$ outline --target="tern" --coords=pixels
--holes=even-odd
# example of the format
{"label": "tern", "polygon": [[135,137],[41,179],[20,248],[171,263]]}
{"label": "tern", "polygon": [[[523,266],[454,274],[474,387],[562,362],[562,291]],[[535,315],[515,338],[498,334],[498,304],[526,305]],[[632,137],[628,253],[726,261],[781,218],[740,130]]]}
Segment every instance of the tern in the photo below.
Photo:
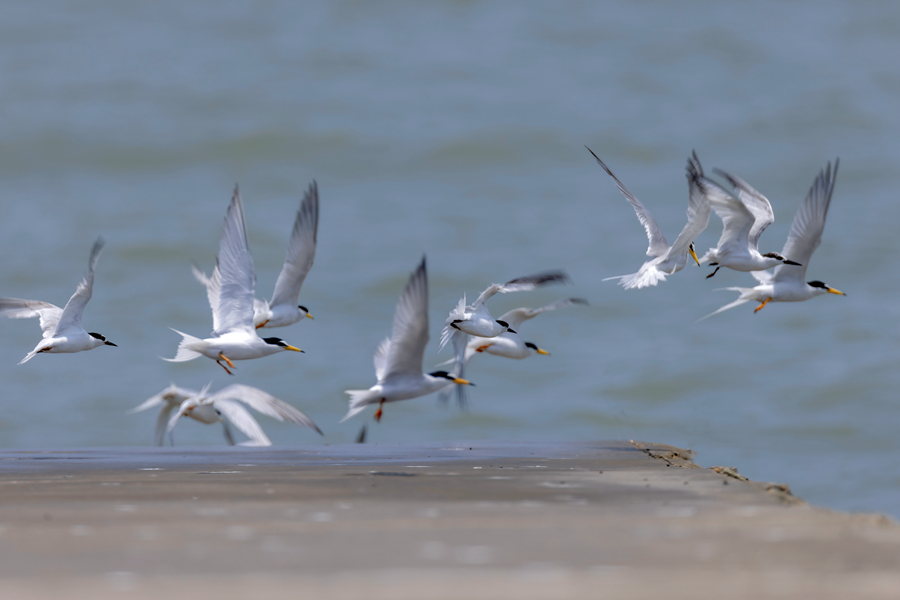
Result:
{"label": "tern", "polygon": [[422,372],[423,353],[429,338],[428,329],[428,287],[425,257],[410,277],[396,307],[391,336],[382,341],[374,356],[374,361],[377,383],[367,390],[348,390],[344,392],[350,396],[349,409],[342,422],[362,411],[370,404],[379,404],[374,416],[376,421],[380,421],[385,403],[415,398],[429,394],[453,383],[461,385],[473,385],[467,380],[453,376],[444,371],[437,371],[426,374]]}
{"label": "tern", "polygon": [[225,217],[216,269],[218,283],[216,293],[207,293],[212,310],[213,320],[212,338],[200,339],[173,329],[183,337],[174,358],[165,360],[172,362],[184,362],[203,356],[213,359],[229,374],[233,374],[228,367],[235,368],[232,361],[254,359],[285,351],[304,352],[276,337],[260,338],[253,323],[255,276],[247,239],[241,198],[237,186]]}
{"label": "tern", "polygon": [[[316,250],[319,204],[317,184],[314,180],[305,193],[296,215],[283,267],[276,282],[271,301],[267,301],[254,298],[254,327],[259,328],[270,328],[287,326],[307,318],[313,318],[305,306],[297,304],[302,285],[313,264]],[[194,266],[193,272],[196,279],[206,287],[211,305],[216,303],[221,283],[218,268],[214,269],[212,275],[208,277]]]}
{"label": "tern", "polygon": [[724,171],[715,169],[715,173],[727,179],[736,190],[737,197],[730,194],[716,183],[704,177],[702,171],[693,173],[694,185],[698,186],[706,197],[712,208],[723,221],[723,231],[716,247],[709,250],[698,262],[703,263],[708,262],[717,268],[706,277],[711,278],[723,267],[746,272],[765,270],[783,264],[800,266],[800,264],[784,257],[776,252],[760,253],[758,249],[758,243],[762,234],[774,221],[774,214],[769,200],[739,177]]}
{"label": "tern", "polygon": [[695,152],[688,160],[687,173],[689,189],[688,221],[673,245],[669,246],[664,235],[648,210],[622,183],[600,159],[588,148],[598,163],[615,181],[620,191],[633,207],[649,238],[649,246],[646,254],[653,259],[644,263],[636,273],[606,278],[602,281],[617,280],[624,289],[637,289],[656,285],[670,275],[683,269],[687,263],[688,254],[699,265],[693,243],[695,239],[707,226],[710,214],[710,205],[706,198],[692,181],[692,173],[697,171],[702,172]]}
{"label": "tern", "polygon": [[88,271],[63,309],[46,302],[13,298],[0,298],[0,315],[12,318],[30,318],[39,317],[43,336],[37,346],[22,359],[19,364],[29,361],[38,353],[73,353],[93,349],[104,345],[117,346],[98,333],[88,332],[82,327],[82,317],[85,307],[92,297],[95,268],[105,242],[102,237],[98,237],[91,250]]}
{"label": "tern", "polygon": [[704,319],[753,300],[761,303],[753,312],[758,312],[770,302],[790,302],[803,301],[828,293],[845,296],[846,294],[817,280],[808,282],[804,281],[808,264],[814,251],[820,244],[834,187],[839,162],[837,158],[832,172],[830,161],[818,174],[803,203],[795,215],[788,238],[782,251],[782,255],[791,257],[802,263],[797,265],[783,264],[775,268],[774,272],[764,271],[750,272],[761,284],[752,288],[732,287],[723,289],[741,292],[739,298],[700,319]]}
{"label": "tern", "polygon": [[[155,445],[161,446],[166,433],[171,434],[180,417],[188,417],[206,424],[223,423],[225,439],[231,445],[236,445],[224,417],[251,439],[240,445],[259,446],[271,446],[271,442],[252,415],[247,411],[244,405],[279,421],[286,421],[312,429],[322,435],[321,431],[312,420],[292,406],[258,388],[239,384],[230,385],[212,394],[208,393],[209,383],[199,392],[178,387],[174,384],[130,411],[137,412],[163,404],[157,421],[154,439]],[[169,414],[177,406],[178,412],[170,418]]]}
{"label": "tern", "polygon": [[450,312],[441,335],[440,350],[452,340],[456,365],[462,365],[467,341],[469,335],[484,338],[494,338],[506,332],[517,333],[504,319],[495,320],[489,313],[486,302],[496,294],[534,290],[538,287],[553,283],[564,283],[569,281],[568,275],[562,271],[549,271],[511,280],[503,284],[493,284],[483,291],[472,305],[467,305],[465,294]]}
{"label": "tern", "polygon": [[[523,322],[531,319],[544,312],[556,310],[574,305],[589,305],[586,300],[579,298],[569,298],[554,302],[539,308],[520,307],[509,311],[501,316],[499,320],[507,323],[515,331],[507,331],[498,336],[490,338],[471,337],[466,345],[462,363],[458,363],[455,357],[441,364],[454,364],[452,371],[457,377],[465,377],[465,367],[469,361],[475,354],[486,353],[513,359],[524,359],[536,354],[549,355],[550,353],[531,342],[526,342],[518,332]],[[459,406],[465,406],[466,402],[464,387],[457,386],[457,398]],[[449,390],[444,389],[439,398],[443,402],[449,398]]]}

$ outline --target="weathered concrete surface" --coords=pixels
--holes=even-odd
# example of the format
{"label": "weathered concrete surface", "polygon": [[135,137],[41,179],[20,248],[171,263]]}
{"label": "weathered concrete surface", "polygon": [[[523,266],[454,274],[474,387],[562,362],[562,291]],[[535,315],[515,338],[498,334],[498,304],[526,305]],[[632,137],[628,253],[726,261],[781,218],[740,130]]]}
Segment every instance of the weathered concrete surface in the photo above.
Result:
{"label": "weathered concrete surface", "polygon": [[453,446],[359,445],[278,449],[182,448],[0,453],[0,598],[242,598],[509,599],[552,598],[900,598],[900,526],[884,517],[842,514],[810,507],[775,488],[698,467],[672,448],[619,442],[547,445],[465,443]]}

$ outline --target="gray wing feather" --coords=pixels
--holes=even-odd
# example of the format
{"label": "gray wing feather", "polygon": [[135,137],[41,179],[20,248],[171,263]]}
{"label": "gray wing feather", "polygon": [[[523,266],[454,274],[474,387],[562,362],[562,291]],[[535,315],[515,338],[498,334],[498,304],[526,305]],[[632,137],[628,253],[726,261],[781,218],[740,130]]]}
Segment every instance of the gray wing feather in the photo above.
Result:
{"label": "gray wing feather", "polygon": [[280,421],[285,421],[315,430],[321,435],[321,431],[313,421],[294,407],[264,391],[257,388],[240,384],[234,384],[226,387],[207,398],[219,408],[220,402],[229,400],[242,402],[260,413]]}
{"label": "gray wing feather", "polygon": [[420,265],[411,275],[396,307],[392,331],[390,348],[385,366],[384,378],[401,375],[421,375],[424,350],[429,338],[428,327],[428,286],[425,256]]}
{"label": "gray wing feather", "polygon": [[44,339],[52,336],[63,313],[62,309],[52,304],[40,301],[11,298],[0,298],[0,316],[18,319],[39,317]]}
{"label": "gray wing feather", "polygon": [[105,242],[102,237],[98,237],[92,248],[89,261],[89,269],[84,278],[80,281],[75,293],[70,298],[63,310],[53,334],[54,337],[70,327],[81,328],[82,317],[85,306],[91,300],[94,280],[94,271]]}
{"label": "gray wing feather", "polygon": [[316,250],[319,207],[319,201],[317,185],[314,180],[305,194],[296,216],[283,267],[276,283],[270,305],[296,305],[302,285],[313,264]]}
{"label": "gray wing feather", "polygon": [[754,220],[748,235],[750,249],[758,251],[758,241],[763,232],[774,222],[774,214],[769,200],[739,177],[715,168],[714,172],[726,178],[736,190],[739,198],[744,206],[752,215]]}
{"label": "gray wing feather", "polygon": [[256,279],[247,239],[243,210],[239,191],[236,186],[233,197],[225,217],[217,262],[218,273],[221,279],[218,303],[213,310],[214,334],[218,335],[238,329],[255,330],[253,322],[254,292]]}
{"label": "gray wing feather", "polygon": [[532,318],[543,312],[556,310],[577,304],[582,305],[589,305],[588,301],[580,298],[567,298],[552,303],[539,308],[532,308],[524,307],[513,309],[502,315],[499,319],[508,323],[509,327],[517,331],[520,326],[523,322]]}

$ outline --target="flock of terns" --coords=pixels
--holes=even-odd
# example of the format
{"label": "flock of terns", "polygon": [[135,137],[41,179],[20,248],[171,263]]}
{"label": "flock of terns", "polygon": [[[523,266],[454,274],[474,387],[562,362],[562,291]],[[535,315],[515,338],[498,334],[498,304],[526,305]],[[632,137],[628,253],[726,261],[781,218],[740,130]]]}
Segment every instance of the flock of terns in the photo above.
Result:
{"label": "flock of terns", "polygon": [[[803,203],[797,211],[782,252],[759,253],[760,236],[775,219],[769,200],[736,175],[715,169],[733,189],[733,193],[705,175],[695,152],[688,160],[686,170],[689,192],[688,223],[671,246],[649,212],[595,154],[588,149],[633,207],[649,238],[648,259],[635,274],[612,277],[626,290],[654,286],[687,265],[688,258],[717,267],[706,277],[712,277],[723,267],[750,273],[760,283],[753,288],[729,287],[741,296],[702,319],[751,301],[759,302],[755,313],[771,302],[803,301],[826,293],[846,295],[820,281],[804,281],[808,262],[821,241],[839,162],[820,171]],[[452,345],[454,356],[443,364],[449,369],[423,373],[423,354],[429,339],[427,270],[424,256],[408,281],[396,307],[391,335],[383,340],[374,354],[376,383],[367,390],[348,390],[349,408],[343,421],[376,404],[375,421],[382,418],[384,404],[440,392],[443,401],[455,390],[461,406],[465,401],[465,387],[475,385],[464,378],[465,365],[475,354],[484,353],[519,359],[547,352],[519,336],[520,325],[537,314],[588,302],[570,297],[539,308],[516,308],[495,319],[488,310],[487,301],[498,293],[522,292],[569,280],[562,270],[540,273],[489,286],[471,305],[464,295],[447,316],[439,346]],[[171,362],[181,362],[207,356],[233,376],[234,361],[254,359],[285,351],[304,352],[278,337],[260,337],[258,330],[292,325],[312,316],[298,301],[301,288],[315,258],[319,208],[318,188],[314,181],[305,193],[294,222],[284,264],[270,301],[255,298],[256,278],[247,240],[242,201],[237,187],[226,212],[216,265],[208,276],[194,266],[194,276],[205,287],[213,318],[212,336],[203,339],[177,331],[182,339]],[[296,408],[255,387],[235,383],[211,394],[208,387],[193,391],[173,385],[134,408],[134,412],[160,407],[153,442],[161,446],[183,416],[208,424],[222,422],[227,443],[235,444],[229,422],[249,438],[243,445],[264,446],[272,444],[248,409],[322,433],[316,424]],[[99,237],[91,249],[88,271],[63,309],[43,301],[0,297],[0,315],[12,318],[39,318],[43,338],[18,364],[25,363],[41,353],[72,353],[116,344],[82,326],[82,314],[92,295],[95,269],[105,241]],[[698,259],[693,241],[707,227],[712,210],[721,218],[724,227],[717,246]],[[358,440],[365,440],[365,427]]]}

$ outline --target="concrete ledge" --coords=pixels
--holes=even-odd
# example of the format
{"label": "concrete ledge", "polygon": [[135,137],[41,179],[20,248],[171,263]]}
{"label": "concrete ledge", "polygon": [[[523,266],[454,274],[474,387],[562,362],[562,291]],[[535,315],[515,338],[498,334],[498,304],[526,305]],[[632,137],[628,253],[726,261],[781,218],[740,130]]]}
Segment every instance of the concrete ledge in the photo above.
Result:
{"label": "concrete ledge", "polygon": [[0,453],[0,597],[9,598],[128,598],[431,598],[574,598],[597,597],[666,598],[896,598],[900,588],[900,527],[886,517],[843,514],[807,506],[783,487],[747,481],[729,469],[701,469],[691,461],[690,451],[634,441],[572,444],[506,444],[465,442],[430,446],[358,445],[288,448],[214,448],[110,449]]}

